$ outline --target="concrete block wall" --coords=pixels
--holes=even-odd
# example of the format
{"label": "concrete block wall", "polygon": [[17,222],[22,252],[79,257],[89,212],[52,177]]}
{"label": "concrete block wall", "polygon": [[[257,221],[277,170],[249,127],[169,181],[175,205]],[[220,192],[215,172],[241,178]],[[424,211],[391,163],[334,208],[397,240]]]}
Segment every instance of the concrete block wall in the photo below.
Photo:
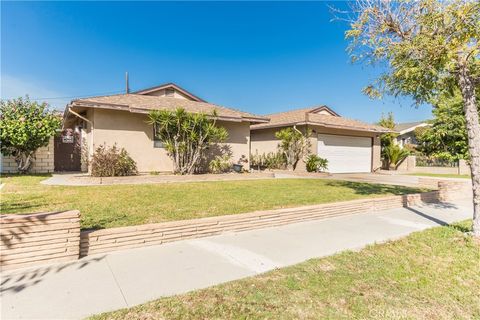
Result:
{"label": "concrete block wall", "polygon": [[379,211],[441,201],[448,201],[465,196],[469,186],[468,183],[453,181],[439,181],[439,191],[435,191],[413,194],[364,199],[282,209],[261,211],[239,214],[125,227],[96,230],[80,230],[80,214],[78,210],[64,212],[23,215],[0,215],[0,224],[1,248],[0,253],[0,266],[1,270],[25,267],[38,264],[74,260],[88,255],[161,244],[181,240],[211,236],[227,232],[239,232],[248,230],[278,226],[294,223],[362,213]]}
{"label": "concrete block wall", "polygon": [[0,216],[0,234],[1,238],[0,249],[0,269],[2,270],[25,267],[38,264],[74,260],[79,259],[80,231],[80,214],[78,210],[50,213],[41,213],[25,215],[21,215],[13,214]]}
{"label": "concrete block wall", "polygon": [[[32,173],[52,173],[54,170],[54,139],[52,136],[49,143],[46,147],[39,148],[35,154],[35,158],[33,161],[30,171]],[[16,163],[14,157],[10,156],[5,156],[1,155],[1,173],[16,173],[18,172]]]}
{"label": "concrete block wall", "polygon": [[438,201],[438,190],[419,194],[414,194],[365,199],[292,208],[262,211],[241,214],[222,216],[144,225],[96,230],[81,231],[80,256],[109,252],[119,250],[162,244],[174,241],[205,237],[220,234],[226,232],[236,232],[284,225],[304,221],[315,220],[361,213],[391,209]]}

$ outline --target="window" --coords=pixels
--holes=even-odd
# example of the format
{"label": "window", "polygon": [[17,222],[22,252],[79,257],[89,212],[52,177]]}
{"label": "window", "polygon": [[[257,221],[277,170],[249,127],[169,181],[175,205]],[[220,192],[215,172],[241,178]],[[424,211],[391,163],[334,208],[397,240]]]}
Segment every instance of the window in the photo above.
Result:
{"label": "window", "polygon": [[156,148],[164,148],[164,144],[157,138],[157,127],[155,123],[153,126],[153,147]]}

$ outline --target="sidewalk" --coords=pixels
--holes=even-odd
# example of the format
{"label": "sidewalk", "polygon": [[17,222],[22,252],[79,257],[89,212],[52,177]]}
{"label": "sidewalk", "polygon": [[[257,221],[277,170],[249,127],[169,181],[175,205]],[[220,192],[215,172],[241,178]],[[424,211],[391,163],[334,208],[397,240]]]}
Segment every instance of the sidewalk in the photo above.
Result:
{"label": "sidewalk", "polygon": [[52,265],[2,273],[1,278],[1,319],[80,319],[93,314],[128,307],[164,296],[178,294],[253,275],[304,261],[311,258],[326,256],[348,249],[359,249],[369,244],[395,239],[426,228],[471,218],[472,214],[471,199],[463,199],[450,204],[432,204],[415,207],[395,209],[382,212],[361,214],[294,224],[278,227],[170,243],[164,245],[121,251],[105,255],[92,256],[72,263]]}

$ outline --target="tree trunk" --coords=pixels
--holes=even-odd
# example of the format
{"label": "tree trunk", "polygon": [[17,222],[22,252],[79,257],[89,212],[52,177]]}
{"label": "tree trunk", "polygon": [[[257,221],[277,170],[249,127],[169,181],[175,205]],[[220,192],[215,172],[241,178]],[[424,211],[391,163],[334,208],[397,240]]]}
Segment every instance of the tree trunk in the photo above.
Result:
{"label": "tree trunk", "polygon": [[474,84],[470,76],[467,66],[463,65],[460,68],[458,76],[459,80],[459,85],[462,93],[464,105],[464,111],[466,120],[466,124],[468,136],[468,145],[470,157],[470,164],[472,180],[473,196],[473,204],[474,208],[473,217],[473,235],[476,237],[480,237],[480,128],[478,110],[476,102],[476,94]]}
{"label": "tree trunk", "polygon": [[20,152],[15,158],[15,160],[17,164],[17,168],[19,173],[24,173],[28,172],[30,168],[32,163],[31,161],[33,156],[33,152]]}

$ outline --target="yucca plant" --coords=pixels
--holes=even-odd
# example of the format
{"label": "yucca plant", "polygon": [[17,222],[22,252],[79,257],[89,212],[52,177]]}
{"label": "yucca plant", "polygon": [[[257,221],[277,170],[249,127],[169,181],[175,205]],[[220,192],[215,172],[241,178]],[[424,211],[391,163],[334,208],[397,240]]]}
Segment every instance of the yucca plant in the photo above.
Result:
{"label": "yucca plant", "polygon": [[174,173],[182,174],[192,174],[198,167],[205,154],[208,147],[215,143],[223,142],[228,138],[228,134],[225,128],[216,125],[217,113],[209,115],[202,113],[195,114],[186,112],[183,108],[179,108],[174,111],[164,110],[150,112],[149,117],[149,123],[154,125],[156,137],[163,143],[168,153],[172,157],[173,163],[173,169]]}

